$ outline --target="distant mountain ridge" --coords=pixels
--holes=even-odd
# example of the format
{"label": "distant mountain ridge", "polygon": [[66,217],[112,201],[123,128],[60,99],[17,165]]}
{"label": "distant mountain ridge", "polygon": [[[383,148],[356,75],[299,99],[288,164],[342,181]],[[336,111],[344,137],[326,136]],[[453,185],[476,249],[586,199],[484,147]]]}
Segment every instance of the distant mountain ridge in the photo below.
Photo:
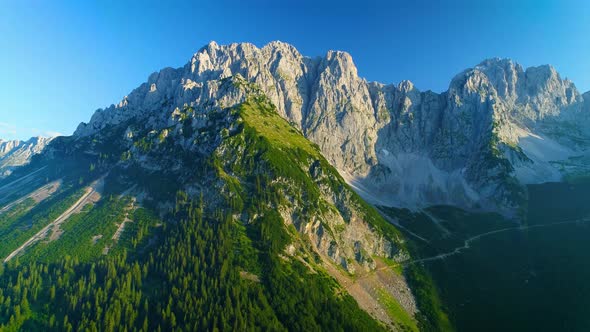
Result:
{"label": "distant mountain ridge", "polygon": [[0,178],[10,175],[13,169],[27,164],[33,155],[39,154],[53,138],[38,137],[34,137],[26,141],[17,140],[5,141],[0,138]]}

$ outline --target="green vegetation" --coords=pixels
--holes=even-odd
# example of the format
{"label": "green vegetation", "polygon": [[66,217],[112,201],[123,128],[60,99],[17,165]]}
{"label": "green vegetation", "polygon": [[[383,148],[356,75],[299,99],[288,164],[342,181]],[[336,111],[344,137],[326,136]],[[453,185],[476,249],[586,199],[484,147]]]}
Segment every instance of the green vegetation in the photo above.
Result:
{"label": "green vegetation", "polygon": [[78,200],[83,194],[82,190],[75,191],[69,190],[50,198],[29,210],[23,214],[22,213],[10,216],[6,223],[0,224],[0,242],[3,244],[0,247],[0,257],[6,257],[13,251],[51,222],[57,218]]}
{"label": "green vegetation", "polygon": [[413,291],[420,312],[417,316],[418,321],[418,325],[421,331],[453,331],[454,329],[446,313],[442,308],[444,307],[440,299],[439,292],[430,276],[428,272],[417,266],[413,265],[406,268],[406,276]]}
{"label": "green vegetation", "polygon": [[[278,251],[286,245],[288,238],[279,234],[285,233],[284,223],[273,207],[291,203],[284,197],[291,197],[297,202],[295,206],[304,206],[298,218],[303,219],[335,207],[328,205],[320,198],[319,185],[330,188],[335,193],[348,193],[350,207],[364,214],[364,218],[378,231],[394,241],[399,247],[403,248],[399,231],[379,215],[376,210],[361,199],[358,195],[348,188],[344,181],[319,153],[319,148],[308,141],[275,112],[264,98],[260,100],[251,100],[238,108],[237,114],[243,127],[233,135],[221,149],[225,153],[214,160],[221,178],[226,180],[228,201],[237,202],[231,206],[248,211],[248,215],[264,215],[254,225],[260,224],[263,229],[273,225],[278,226],[268,231],[271,235],[265,237],[274,241],[270,246]],[[437,293],[429,279],[422,277],[421,282],[416,282],[416,287],[420,287],[423,300],[419,302],[420,310],[427,313],[420,316],[418,320],[422,329],[437,331],[446,331],[451,329],[450,324],[443,310]],[[392,299],[388,302],[384,299],[387,308],[398,322],[412,329],[417,328],[411,317]],[[296,191],[279,181],[271,180],[284,178],[295,184]],[[416,278],[421,277],[425,271],[419,270],[411,275]],[[340,211],[343,216],[347,215],[347,211]],[[261,204],[260,199],[264,200],[267,204]],[[228,161],[229,167],[221,161]],[[297,265],[297,261],[290,264]],[[269,221],[276,219],[274,223]]]}
{"label": "green vegetation", "polygon": [[[22,244],[23,237],[56,217],[75,202],[85,184],[108,172],[102,200],[70,218],[60,226],[63,233],[55,240],[38,242],[17,259],[0,268],[0,331],[229,331],[380,331],[387,328],[369,316],[324,269],[309,239],[296,230],[302,223],[332,213],[340,213],[348,223],[352,214],[360,215],[378,232],[389,238],[399,248],[405,250],[400,233],[348,187],[332,166],[322,157],[318,147],[308,141],[293,127],[279,116],[265,97],[255,96],[236,108],[212,111],[207,115],[210,128],[193,128],[193,109],[181,110],[182,135],[197,142],[216,142],[211,150],[192,151],[179,147],[172,136],[131,123],[105,129],[102,136],[84,138],[77,141],[58,140],[55,153],[73,162],[51,167],[56,177],[67,173],[67,189],[18,216],[11,210],[10,232],[2,239]],[[418,302],[423,316],[411,318],[394,299],[383,294],[380,299],[399,325],[409,329],[444,330],[447,325],[435,290],[420,271],[414,271],[415,284],[422,289]],[[131,209],[131,198],[121,197],[132,185],[137,192],[146,192],[141,208]],[[133,142],[126,146],[114,146],[110,137],[122,137],[127,127],[133,127]],[[278,209],[284,207],[292,208],[296,216],[293,225],[286,223]],[[161,170],[150,170],[139,165],[137,159],[158,160]],[[129,220],[118,240],[112,238],[128,213]],[[20,230],[16,226],[32,218],[36,221],[28,230]],[[229,82],[240,88],[257,90],[239,79]],[[330,228],[327,222],[324,229],[332,234],[344,231],[344,226]],[[334,204],[324,199],[327,193],[346,203]]]}
{"label": "green vegetation", "polygon": [[[225,179],[234,185],[226,193],[228,212],[213,207],[205,212],[203,199],[194,203],[183,192],[178,193],[175,210],[159,228],[154,227],[158,223],[148,209],[138,209],[115,246],[110,239],[117,226],[123,219],[128,200],[112,196],[74,216],[60,226],[64,233],[56,241],[35,244],[21,259],[8,264],[0,275],[0,300],[0,322],[2,330],[32,331],[113,330],[141,331],[164,330],[286,330],[299,331],[316,330],[377,331],[384,328],[358,307],[354,299],[342,292],[335,281],[319,269],[312,271],[307,264],[315,263],[284,259],[284,248],[297,234],[295,230],[286,228],[280,215],[271,206],[285,202],[279,190],[266,190],[281,169],[264,164],[253,175],[237,180],[231,168]],[[171,199],[167,195],[178,183],[132,167],[125,169],[126,177],[151,193],[157,193],[162,201]],[[74,202],[76,195],[62,197],[31,211],[32,215],[52,217]],[[242,210],[258,216],[252,223],[244,224],[235,220],[234,215]],[[107,194],[124,188],[124,184],[111,175],[105,187]],[[303,170],[298,168],[299,175],[319,197],[316,187]],[[241,271],[256,276],[258,282],[240,276]],[[108,255],[102,255],[102,248],[111,245]],[[302,157],[309,155],[304,147],[300,145]],[[236,199],[238,193],[244,197],[240,204]],[[252,149],[252,156],[259,155]],[[307,141],[298,139],[303,145]]]}
{"label": "green vegetation", "polygon": [[[249,327],[278,325],[276,318],[268,317],[268,304],[259,301],[251,302],[250,298],[256,298],[256,287],[239,287],[243,283],[236,272],[230,268],[232,252],[227,232],[231,224],[231,220],[205,221],[198,209],[187,211],[182,211],[182,215],[194,215],[167,230],[168,235],[161,245],[139,260],[130,260],[125,251],[99,259],[96,263],[81,263],[78,259],[67,256],[62,262],[50,265],[33,263],[21,269],[25,274],[9,266],[2,275],[3,284],[15,285],[0,292],[0,311],[4,330],[124,330],[202,330],[227,329],[242,330]],[[33,306],[29,303],[46,303],[40,306]]]}
{"label": "green vegetation", "polygon": [[[476,235],[499,229],[515,228],[508,231],[493,234],[472,242],[469,249],[443,259],[410,266],[406,272],[424,316],[419,325],[422,330],[428,330],[429,320],[437,315],[436,310],[430,310],[428,304],[442,300],[450,321],[460,331],[499,331],[506,330],[529,331],[584,331],[590,328],[590,321],[584,311],[590,303],[586,299],[590,298],[590,293],[585,286],[590,275],[590,267],[588,238],[590,230],[586,222],[547,226],[552,223],[570,220],[583,220],[590,215],[590,206],[587,201],[590,190],[588,183],[553,183],[528,186],[528,212],[522,224],[534,227],[518,231],[516,221],[503,219],[500,215],[468,212],[452,207],[435,207],[427,210],[449,233],[442,230],[428,215],[401,210],[390,209],[388,213],[399,216],[403,226],[428,239],[429,243],[417,240],[411,242],[410,248],[424,258],[452,250],[463,245],[464,240]],[[427,293],[441,295],[433,298]],[[445,322],[444,317],[439,317],[439,322]]]}
{"label": "green vegetation", "polygon": [[143,152],[147,152],[151,150],[153,146],[153,144],[152,140],[146,137],[143,137],[143,138],[135,142],[134,141],[134,146],[139,149]]}
{"label": "green vegetation", "polygon": [[29,198],[24,201],[8,209],[7,211],[0,213],[0,235],[13,227],[13,223],[17,222],[21,217],[35,205],[35,200]]}
{"label": "green vegetation", "polygon": [[[321,200],[319,188],[323,186],[328,187],[335,193],[345,192],[349,197],[350,209],[354,209],[364,213],[364,217],[376,230],[385,235],[401,246],[400,235],[396,228],[382,218],[376,210],[363,200],[352,190],[348,186],[339,174],[322,156],[318,146],[310,142],[296,129],[276,113],[274,106],[264,97],[252,97],[249,101],[239,106],[237,110],[238,120],[243,125],[240,131],[230,138],[228,145],[232,151],[239,147],[245,147],[240,163],[233,163],[230,170],[220,169],[221,176],[227,179],[229,173],[242,177],[254,174],[258,174],[256,187],[258,191],[261,187],[273,191],[265,184],[269,181],[261,181],[261,177],[269,180],[267,174],[261,174],[259,162],[265,162],[265,168],[277,178],[283,178],[295,183],[301,196],[297,197],[299,205],[305,205],[309,206],[308,214],[321,213],[333,207]],[[282,196],[289,188],[280,188],[274,193],[278,196]],[[235,158],[226,153],[220,159],[230,158],[230,160]],[[342,215],[347,215],[346,210]],[[218,159],[217,164],[221,164]]]}
{"label": "green vegetation", "polygon": [[382,289],[377,289],[379,302],[383,304],[387,311],[388,315],[394,319],[398,325],[404,329],[411,331],[419,331],[415,321],[404,309],[398,302],[398,301]]}
{"label": "green vegetation", "polygon": [[[231,215],[219,212],[205,218],[201,204],[182,200],[175,215],[177,223],[163,225],[163,237],[156,246],[142,245],[136,256],[130,256],[125,249],[96,259],[82,253],[73,257],[66,255],[54,263],[27,262],[10,264],[0,273],[0,284],[11,286],[0,289],[0,327],[6,331],[136,330],[140,331],[163,330],[321,330],[343,330],[360,331],[367,327],[373,330],[382,329],[367,314],[360,310],[350,296],[337,296],[334,290],[337,286],[332,279],[322,274],[311,274],[307,267],[297,262],[287,263],[278,257],[278,252],[285,243],[286,235],[281,236],[282,221],[271,218],[247,230],[258,234],[253,241],[245,238],[245,228],[234,221]],[[239,272],[248,269],[262,274],[260,284],[241,278]],[[129,238],[129,243],[142,243],[139,231]],[[83,217],[89,219],[91,212]]]}
{"label": "green vegetation", "polygon": [[247,125],[259,135],[267,140],[269,144],[275,148],[294,150],[302,150],[314,158],[320,158],[320,154],[319,149],[308,140],[298,131],[285,120],[278,115],[272,105],[268,103],[263,99],[250,102],[241,105],[239,114]]}
{"label": "green vegetation", "polygon": [[[145,235],[149,233],[156,222],[142,209],[132,211],[130,206],[131,200],[127,198],[120,199],[112,198],[101,201],[96,207],[88,205],[82,213],[76,214],[69,218],[67,222],[59,226],[64,233],[57,239],[50,242],[41,242],[36,244],[21,261],[26,262],[42,262],[47,263],[58,262],[64,257],[75,253],[75,257],[81,261],[93,261],[102,256],[107,248],[109,253],[117,252],[126,249],[130,250],[134,249],[145,239]],[[131,221],[125,223],[124,230],[118,241],[112,239],[118,227],[125,219],[127,212]]]}
{"label": "green vegetation", "polygon": [[[296,199],[300,202],[310,202],[312,209],[328,208],[320,205],[320,192],[309,173],[310,164],[316,161],[323,164],[319,157],[319,150],[294,130],[289,124],[276,113],[272,105],[264,99],[242,104],[237,110],[238,122],[242,124],[240,130],[224,142],[228,148],[223,155],[216,156],[214,163],[217,167],[219,176],[227,182],[229,186],[236,187],[234,200],[244,201],[246,198],[239,188],[241,182],[255,182],[255,189],[258,194],[262,194],[262,188],[269,189],[267,186],[272,177],[283,177],[301,188],[300,196]],[[241,158],[227,168],[223,166],[227,161],[236,159],[235,151],[244,148]],[[286,184],[281,188],[276,188],[275,192],[265,194],[280,197],[285,189]]]}
{"label": "green vegetation", "polygon": [[[217,169],[220,178],[226,180],[226,198],[234,210],[247,212],[247,216],[258,216],[244,228],[258,253],[258,262],[245,264],[253,271],[261,271],[261,281],[268,291],[269,300],[279,319],[289,330],[379,330],[384,328],[372,320],[364,311],[360,310],[352,297],[342,294],[337,283],[317,266],[318,258],[308,254],[309,259],[305,264],[295,259],[284,260],[284,248],[298,236],[296,230],[287,228],[276,207],[292,203],[284,197],[291,196],[301,208],[300,218],[307,218],[330,207],[321,199],[318,184],[314,182],[313,172],[330,174],[331,170],[319,153],[317,148],[302,137],[263,100],[254,100],[240,106],[237,113],[241,120],[242,128],[230,137],[220,149],[225,154],[217,156],[213,162]],[[314,180],[323,181],[329,185],[343,185],[340,179],[327,177]],[[308,265],[316,266],[315,271],[311,271]],[[282,178],[289,181],[275,181]]]}

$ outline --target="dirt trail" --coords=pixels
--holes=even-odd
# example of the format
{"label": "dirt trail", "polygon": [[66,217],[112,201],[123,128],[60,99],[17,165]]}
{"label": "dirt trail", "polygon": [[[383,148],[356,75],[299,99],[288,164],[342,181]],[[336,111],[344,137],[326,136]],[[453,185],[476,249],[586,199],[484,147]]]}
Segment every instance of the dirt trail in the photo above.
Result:
{"label": "dirt trail", "polygon": [[97,192],[102,189],[103,181],[103,177],[93,183],[88,187],[82,197],[77,201],[61,215],[52,222],[46,226],[23,244],[4,259],[4,263],[6,263],[36,242],[46,237],[50,230],[53,230],[52,238],[55,234],[59,234],[59,225],[66,221],[72,215],[79,212],[87,203],[92,202],[92,199],[96,199],[96,194],[100,198],[100,194]]}
{"label": "dirt trail", "polygon": [[111,240],[118,241],[125,227],[125,224],[129,222],[133,222],[129,217],[129,211],[131,211],[135,210],[135,203],[136,199],[132,197],[132,200],[130,204],[131,205],[127,207],[125,217],[123,221],[118,226],[118,228],[114,234]]}
{"label": "dirt trail", "polygon": [[430,257],[423,258],[402,262],[402,264],[406,265],[437,260],[442,259],[461,253],[461,252],[470,248],[472,242],[476,241],[482,238],[501,233],[516,230],[525,230],[530,229],[547,227],[568,224],[581,223],[590,222],[590,218],[583,219],[569,220],[545,224],[526,226],[518,226],[505,228],[487,232],[473,236],[465,240],[463,246],[458,247],[448,252],[443,253]]}
{"label": "dirt trail", "polygon": [[34,199],[36,203],[38,203],[44,200],[55,192],[61,185],[61,179],[56,181],[52,182],[45,185],[32,192],[27,195],[20,198],[14,201],[0,209],[0,214],[4,213],[13,207],[21,203],[30,198]]}
{"label": "dirt trail", "polygon": [[53,241],[59,238],[63,232],[60,228],[60,225],[64,222],[71,216],[74,214],[81,212],[84,207],[88,204],[94,204],[101,199],[101,193],[103,189],[104,183],[104,176],[90,185],[87,189],[88,196],[82,201],[79,200],[79,204],[74,204],[66,213],[68,214],[55,220],[54,222],[54,226],[48,241]]}
{"label": "dirt trail", "polygon": [[[113,243],[110,245],[106,245],[103,249],[102,254],[106,256],[109,252],[111,248],[119,239],[124,230],[126,223],[129,223],[134,221],[129,218],[129,211],[133,211],[137,208],[135,204],[136,204],[137,200],[136,197],[133,197],[131,202],[129,206],[126,208],[126,212],[124,220],[119,224],[117,229],[115,232],[112,237]],[[123,197],[129,190],[120,196],[121,197]]]}

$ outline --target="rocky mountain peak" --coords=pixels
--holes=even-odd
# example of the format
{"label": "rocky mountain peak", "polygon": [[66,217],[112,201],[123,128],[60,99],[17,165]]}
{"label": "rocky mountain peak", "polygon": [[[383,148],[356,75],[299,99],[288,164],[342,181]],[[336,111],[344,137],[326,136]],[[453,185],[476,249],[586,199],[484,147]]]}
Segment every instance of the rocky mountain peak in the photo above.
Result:
{"label": "rocky mountain peak", "polygon": [[288,43],[277,40],[278,41],[273,41],[267,44],[261,48],[262,53],[266,52],[275,53],[288,54],[292,56],[293,57],[298,58],[302,57],[302,56],[296,48],[292,45]]}
{"label": "rocky mountain peak", "polygon": [[398,88],[401,92],[406,93],[408,93],[416,89],[414,85],[413,82],[412,82],[408,80],[403,80],[398,84]]}
{"label": "rocky mountain peak", "polygon": [[473,93],[486,94],[496,94],[502,98],[506,99],[515,100],[518,96],[518,87],[524,76],[524,72],[523,67],[510,59],[492,58],[483,61],[475,67],[467,69],[453,78],[450,85],[449,90],[461,94],[469,94]]}
{"label": "rocky mountain peak", "polygon": [[28,164],[33,156],[40,153],[54,138],[50,138],[38,136],[39,137],[33,137],[26,141],[17,140],[7,141],[0,140],[0,179],[5,177],[11,174],[13,169]]}
{"label": "rocky mountain peak", "polygon": [[331,74],[337,76],[341,76],[349,78],[358,78],[358,71],[350,54],[346,52],[329,50],[326,55],[324,64],[327,70],[330,70]]}
{"label": "rocky mountain peak", "polygon": [[498,94],[500,96],[504,98],[513,98],[517,96],[518,92],[518,83],[522,78],[524,72],[522,66],[509,59],[494,58],[484,61],[474,68],[484,73]]}
{"label": "rocky mountain peak", "polygon": [[487,98],[497,104],[501,104],[496,111],[507,112],[520,121],[535,121],[549,117],[559,116],[565,110],[572,107],[578,108],[582,98],[575,86],[571,81],[562,78],[553,66],[545,65],[525,69],[519,64],[509,59],[494,58],[485,60],[473,68],[467,69],[455,77],[450,84],[449,92],[464,98],[470,95],[475,96],[479,95],[482,102]]}
{"label": "rocky mountain peak", "polygon": [[[567,79],[563,80],[554,67],[549,65],[545,65],[541,66],[527,68],[525,75],[526,76],[525,85],[526,93],[534,99],[539,97],[544,99],[548,98],[552,98],[557,107],[563,107],[581,101],[581,96],[573,83]],[[533,100],[533,102],[537,102],[537,100]]]}
{"label": "rocky mountain peak", "polygon": [[0,157],[2,157],[14,149],[14,148],[22,143],[20,140],[11,140],[7,141],[3,140],[0,139]]}
{"label": "rocky mountain peak", "polygon": [[212,42],[197,51],[185,66],[177,69],[167,68],[151,75],[148,80],[117,105],[96,112],[88,124],[81,124],[76,132],[77,137],[91,135],[106,127],[136,118],[148,123],[157,130],[175,125],[176,113],[188,106],[195,110],[195,117],[244,102],[249,92],[255,90],[265,95],[276,107],[277,112],[305,134],[307,138],[317,144],[326,158],[362,190],[372,195],[371,201],[386,205],[421,206],[432,204],[453,204],[463,206],[494,206],[498,195],[500,182],[511,176],[511,167],[503,167],[501,180],[489,181],[492,173],[481,159],[491,154],[496,159],[505,158],[496,149],[495,137],[508,147],[518,145],[524,135],[535,129],[537,122],[552,118],[578,119],[582,109],[590,109],[587,98],[583,98],[570,81],[562,79],[552,66],[524,68],[510,59],[492,58],[464,71],[453,78],[448,91],[441,94],[420,91],[408,80],[395,85],[386,85],[361,79],[352,58],[347,52],[330,51],[323,57],[310,58],[302,55],[290,44],[276,41],[259,48],[249,43],[222,45]]}

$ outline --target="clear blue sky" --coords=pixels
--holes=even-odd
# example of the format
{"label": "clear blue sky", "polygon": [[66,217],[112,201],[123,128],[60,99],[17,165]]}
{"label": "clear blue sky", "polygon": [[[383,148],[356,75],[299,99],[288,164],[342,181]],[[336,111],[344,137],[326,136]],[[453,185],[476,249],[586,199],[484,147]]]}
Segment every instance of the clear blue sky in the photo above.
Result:
{"label": "clear blue sky", "polygon": [[455,74],[490,57],[509,57],[527,66],[549,63],[554,65],[562,75],[573,80],[582,92],[590,89],[590,2],[586,0],[522,1],[487,0],[443,1],[403,0],[379,1],[365,0],[352,2],[340,1],[212,1],[206,6],[204,1],[54,1],[0,0],[0,137],[25,139],[33,135],[56,133],[71,134],[79,122],[88,121],[94,110],[117,102],[146,79],[150,73],[167,66],[178,67],[184,65],[195,51],[212,39],[222,44],[245,41],[261,46],[272,40],[280,40],[294,44],[304,55],[322,55],[329,49],[345,50],[352,54],[362,77],[386,83],[396,83],[404,79],[412,80],[421,90],[444,91]]}

